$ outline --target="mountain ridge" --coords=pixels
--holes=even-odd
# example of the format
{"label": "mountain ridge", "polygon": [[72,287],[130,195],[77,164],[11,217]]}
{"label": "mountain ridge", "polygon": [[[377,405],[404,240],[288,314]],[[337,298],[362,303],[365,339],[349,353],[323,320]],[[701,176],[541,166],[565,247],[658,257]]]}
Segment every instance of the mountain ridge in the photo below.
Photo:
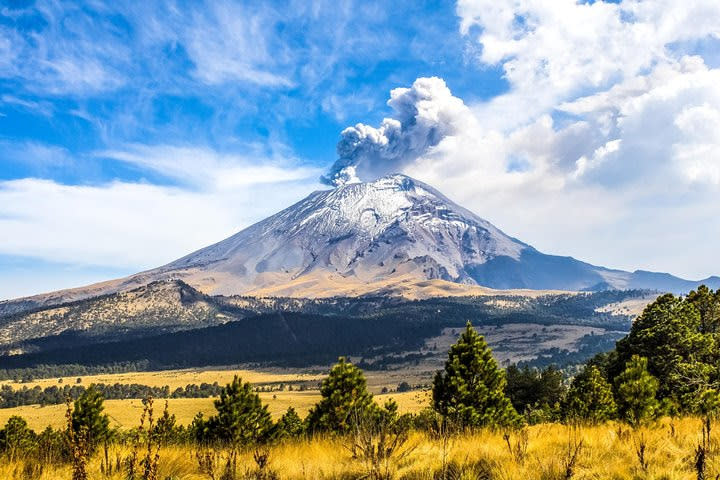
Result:
{"label": "mountain ridge", "polygon": [[664,273],[641,271],[629,272],[597,266],[569,257],[545,254],[525,243],[506,234],[486,220],[457,204],[429,185],[401,174],[393,174],[371,182],[346,184],[331,190],[316,191],[297,203],[214,244],[191,253],[165,265],[127,277],[84,287],[0,302],[0,316],[77,299],[132,289],[159,280],[182,280],[205,294],[310,297],[361,295],[368,294],[411,295],[414,288],[425,291],[420,295],[491,294],[493,290],[533,290],[578,291],[609,289],[652,289],[677,293],[686,292],[702,283],[720,289],[720,278],[714,277],[695,282]]}
{"label": "mountain ridge", "polygon": [[[208,296],[179,280],[154,282],[125,292],[108,294],[25,312],[0,319],[0,362],[4,369],[46,364],[77,363],[81,364],[150,361],[155,369],[183,365],[223,364],[241,361],[288,361],[293,355],[309,353],[302,349],[315,345],[311,358],[326,360],[353,353],[360,353],[356,348],[361,344],[371,358],[378,355],[377,349],[412,339],[417,343],[442,334],[442,328],[461,328],[469,317],[476,323],[497,326],[504,324],[529,322],[536,325],[582,326],[613,332],[626,329],[633,314],[628,306],[646,303],[656,296],[643,291],[611,291],[576,294],[539,295],[535,298],[510,292],[493,296],[448,297],[413,300],[387,296],[311,299]],[[295,319],[292,331],[306,339],[301,344],[289,344],[286,336],[288,315]],[[179,352],[175,340],[182,340],[185,346]],[[320,344],[314,343],[314,337],[323,339]]]}

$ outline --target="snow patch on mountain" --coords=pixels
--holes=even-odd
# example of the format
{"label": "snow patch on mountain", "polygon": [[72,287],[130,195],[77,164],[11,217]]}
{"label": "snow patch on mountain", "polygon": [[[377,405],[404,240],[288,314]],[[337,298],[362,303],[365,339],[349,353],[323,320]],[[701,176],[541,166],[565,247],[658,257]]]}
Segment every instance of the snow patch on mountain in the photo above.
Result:
{"label": "snow patch on mountain", "polygon": [[[314,271],[320,270],[369,281],[401,273],[416,272],[419,278],[440,279],[471,284],[476,283],[465,269],[465,265],[478,265],[500,256],[517,260],[528,246],[508,236],[488,222],[456,204],[428,185],[403,175],[395,174],[371,182],[346,184],[331,190],[315,192],[300,202],[221,242],[193,253],[159,269],[164,272],[191,269],[202,271],[218,271],[244,278],[242,283],[256,287],[262,282],[296,278]],[[271,278],[270,273],[279,274],[281,278]]]}
{"label": "snow patch on mountain", "polygon": [[507,235],[487,221],[458,205],[430,186],[404,175],[392,174],[368,183],[347,183],[330,190],[317,191],[290,207],[215,244],[197,251],[162,267],[99,284],[0,303],[0,317],[36,308],[133,289],[161,280],[181,280],[206,294],[291,296],[298,297],[356,296],[365,294],[414,296],[459,295],[464,288],[468,295],[487,295],[487,288],[498,290],[572,291],[633,288],[685,293],[703,283],[712,288],[720,288],[720,278],[712,277],[698,281],[684,280],[668,274],[638,271],[629,272],[596,266],[569,257],[544,254],[524,243]]}

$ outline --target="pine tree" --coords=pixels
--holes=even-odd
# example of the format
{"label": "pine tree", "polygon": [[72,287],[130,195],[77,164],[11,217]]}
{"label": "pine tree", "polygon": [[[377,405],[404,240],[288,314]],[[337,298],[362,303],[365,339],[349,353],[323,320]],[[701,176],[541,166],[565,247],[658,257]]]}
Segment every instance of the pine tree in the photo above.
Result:
{"label": "pine tree", "polygon": [[29,427],[25,419],[19,416],[12,415],[8,420],[3,429],[0,429],[0,453],[6,454],[11,463],[20,454],[30,449],[33,445],[35,441],[36,435]]}
{"label": "pine tree", "polygon": [[274,437],[279,439],[286,438],[292,438],[300,436],[304,433],[304,423],[293,407],[288,407],[286,413],[280,418],[276,424]]}
{"label": "pine tree", "polygon": [[539,416],[547,419],[551,418],[558,413],[559,403],[564,396],[566,388],[563,382],[563,376],[560,370],[551,365],[542,370],[532,369],[526,366],[522,368],[515,366],[508,367],[506,371],[506,378],[507,382],[505,390],[516,411],[525,415],[531,414],[535,417]]}
{"label": "pine tree", "polygon": [[720,288],[715,293],[705,285],[700,285],[698,289],[690,292],[686,299],[687,302],[694,305],[700,316],[700,326],[699,324],[700,333],[717,333],[720,329]]}
{"label": "pine tree", "polygon": [[616,378],[619,413],[629,423],[634,426],[638,426],[654,418],[659,412],[659,403],[656,398],[658,387],[658,380],[649,373],[647,369],[648,359],[634,355],[626,365],[626,369]]}
{"label": "pine tree", "polygon": [[153,429],[153,435],[162,444],[166,444],[173,440],[173,438],[177,435],[178,431],[176,424],[176,416],[169,413],[168,402],[166,399],[163,413],[157,420],[156,424]]}
{"label": "pine tree", "polygon": [[48,425],[37,437],[37,445],[36,450],[38,453],[38,461],[44,465],[48,465],[59,462],[67,453],[66,437],[61,430],[54,430]]}
{"label": "pine tree", "polygon": [[194,417],[187,429],[188,437],[192,439],[197,443],[204,446],[215,441],[210,430],[209,419],[205,418],[202,412],[198,412]]}
{"label": "pine tree", "polygon": [[695,393],[697,388],[686,380],[692,377],[696,382],[709,379],[717,369],[718,356],[709,336],[701,334],[701,319],[697,308],[692,304],[670,294],[660,296],[655,302],[646,307],[641,316],[634,321],[628,336],[617,342],[616,348],[617,354],[615,362],[611,369],[610,377],[614,378],[620,374],[634,354],[648,359],[648,371],[659,380],[658,394],[660,398],[674,397],[680,399]]}
{"label": "pine tree", "polygon": [[322,431],[330,431],[343,433],[349,431],[354,416],[363,416],[375,406],[372,395],[367,391],[366,380],[362,371],[344,358],[340,357],[337,364],[333,366],[327,378],[323,380],[321,387],[322,400],[310,410],[308,417],[308,428],[311,432]]}
{"label": "pine tree", "polygon": [[266,405],[262,404],[260,397],[253,391],[250,383],[243,383],[240,377],[236,375],[231,383],[227,384],[221,391],[220,398],[214,401],[217,415],[209,418],[205,427],[211,439],[232,445],[234,447],[252,444],[265,440],[271,431],[273,424]]}
{"label": "pine tree", "polygon": [[83,434],[86,435],[86,441],[91,452],[99,445],[109,439],[111,433],[109,427],[109,419],[107,415],[103,413],[104,407],[104,399],[101,393],[96,389],[93,384],[75,401],[71,417],[72,428],[76,436]]}
{"label": "pine tree", "polygon": [[433,385],[433,405],[435,410],[444,417],[449,418],[461,426],[510,425],[519,423],[520,418],[505,393],[506,382],[504,372],[499,369],[490,349],[482,336],[478,334],[468,321],[465,331],[451,348],[444,369],[436,374]]}
{"label": "pine tree", "polygon": [[573,379],[565,401],[563,410],[568,418],[588,420],[594,423],[601,422],[615,417],[617,410],[610,384],[603,376],[598,368],[593,365],[587,365],[583,371]]}

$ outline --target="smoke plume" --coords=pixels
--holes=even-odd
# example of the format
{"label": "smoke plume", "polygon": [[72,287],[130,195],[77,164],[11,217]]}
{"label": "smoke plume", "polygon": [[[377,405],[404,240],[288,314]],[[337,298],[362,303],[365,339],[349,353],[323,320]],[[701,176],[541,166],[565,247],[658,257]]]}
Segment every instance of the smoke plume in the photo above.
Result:
{"label": "smoke plume", "polygon": [[458,133],[461,123],[471,115],[461,99],[454,97],[443,80],[435,77],[417,79],[410,88],[396,88],[391,91],[390,99],[387,103],[393,110],[393,118],[385,118],[378,127],[359,123],[343,130],[337,148],[338,158],[325,176],[321,177],[321,182],[334,186],[361,181],[370,181],[387,174],[396,172],[425,154],[446,137]]}

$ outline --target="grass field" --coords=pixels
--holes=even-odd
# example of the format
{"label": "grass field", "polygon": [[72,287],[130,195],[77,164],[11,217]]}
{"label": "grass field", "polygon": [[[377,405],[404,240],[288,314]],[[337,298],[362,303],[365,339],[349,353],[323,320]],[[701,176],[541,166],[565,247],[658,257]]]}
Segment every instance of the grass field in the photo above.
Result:
{"label": "grass field", "polygon": [[[26,419],[31,429],[41,432],[47,425],[57,429],[65,426],[65,405],[53,405],[47,406],[31,405],[4,409],[0,409],[0,426],[5,424],[10,416],[19,415]],[[303,417],[320,398],[320,391],[280,391],[259,394],[263,402],[268,405],[270,413],[276,418],[283,414],[291,405]],[[111,426],[123,429],[136,426],[143,408],[141,399],[129,399],[127,400],[105,400],[105,411],[111,419]],[[199,411],[207,416],[215,413],[213,398],[178,398],[167,400],[170,413],[175,414],[179,424],[188,425]],[[385,394],[375,396],[377,402],[381,404],[391,397],[396,401],[401,412],[416,412],[429,404],[429,393],[424,391],[414,391],[410,392]],[[156,405],[160,410],[164,404],[164,399],[158,399]]]}
{"label": "grass field", "polygon": [[113,383],[129,384],[133,383],[156,387],[168,386],[173,389],[191,384],[211,383],[216,382],[222,385],[229,383],[235,375],[240,375],[243,380],[257,385],[284,382],[317,382],[323,378],[324,372],[311,373],[289,370],[268,370],[264,371],[229,367],[225,368],[205,368],[123,373],[41,379],[25,383],[15,382],[11,380],[0,381],[0,385],[10,385],[14,388],[25,386],[29,388],[36,386],[44,388],[54,385],[75,384],[80,377],[80,384],[87,386],[93,383],[115,384]]}
{"label": "grass field", "polygon": [[[502,432],[489,430],[455,437],[446,442],[423,433],[413,433],[388,464],[390,474],[387,478],[401,480],[433,480],[445,469],[445,478],[460,479],[528,480],[594,479],[625,480],[695,480],[699,478],[694,468],[696,447],[700,437],[700,421],[694,417],[675,421],[672,429],[668,419],[654,427],[633,432],[626,427],[615,423],[577,428],[556,424],[546,424],[529,427],[526,431],[527,444],[522,441],[523,435],[516,432],[509,437],[512,453]],[[276,473],[278,479],[289,480],[313,479],[320,480],[373,478],[361,456],[352,458],[349,439],[337,437],[293,441],[269,447],[269,468]],[[172,446],[160,449],[160,479],[197,480],[211,478],[200,470],[192,447]],[[59,467],[30,465],[27,469],[21,461],[0,463],[0,479],[22,480],[30,469],[37,480],[70,480],[71,472],[68,466]],[[716,441],[709,453],[704,479],[715,479],[720,472],[718,458],[720,454]],[[89,462],[89,479],[106,478],[117,480],[125,478],[122,471],[105,477],[100,471],[100,454]],[[242,472],[256,468],[250,451],[242,455],[238,468]],[[129,454],[128,447],[112,446],[109,459],[123,459]],[[643,437],[646,445],[644,466],[638,459],[638,444]],[[236,478],[260,478],[240,475]]]}
{"label": "grass field", "polygon": [[[228,383],[238,374],[243,380],[257,386],[285,384],[303,384],[310,389],[316,389],[318,384],[328,373],[330,365],[312,368],[294,369],[290,368],[257,370],[246,367],[230,366],[226,367],[181,369],[143,372],[133,372],[39,379],[27,382],[8,380],[0,381],[0,386],[8,385],[15,389],[24,387],[31,388],[38,386],[44,388],[52,386],[73,385],[77,384],[87,386],[93,383],[116,384],[138,384],[156,387],[169,386],[171,390],[191,384],[212,383],[216,382],[222,386]],[[414,384],[430,382],[436,368],[434,365],[432,371],[404,367],[396,370],[365,372],[369,389],[372,393],[380,393],[383,387],[394,389],[400,382],[405,381]]]}
{"label": "grass field", "polygon": [[[317,385],[327,374],[327,367],[319,367],[308,373],[307,369],[301,370],[285,369],[251,370],[246,368],[229,367],[188,369],[147,372],[133,372],[72,377],[44,379],[23,383],[3,380],[0,385],[10,385],[13,389],[39,387],[44,388],[55,385],[78,385],[88,386],[93,383],[116,384],[138,384],[159,387],[167,385],[171,390],[191,384],[212,383],[227,384],[237,375],[256,386],[287,384],[304,384],[308,389],[304,391],[286,390],[260,393],[262,401],[267,404],[272,415],[279,418],[291,405],[303,416],[321,398]],[[370,372],[367,376],[369,389],[375,394],[378,402],[382,403],[390,397],[396,400],[402,412],[415,412],[428,405],[429,397],[427,392],[417,390],[404,393],[380,394],[383,387],[393,389],[402,381],[418,382],[420,378],[406,371]],[[56,428],[64,425],[65,405],[53,405],[47,406],[31,405],[12,408],[0,409],[0,425],[4,425],[8,418],[13,415],[23,416],[34,430],[40,431],[49,425]],[[105,411],[110,417],[112,427],[127,428],[136,425],[142,410],[141,399],[105,400]],[[175,415],[179,424],[188,425],[199,411],[207,415],[214,413],[213,398],[168,398],[169,411]],[[163,405],[164,400],[160,399],[157,404]]]}
{"label": "grass field", "polygon": [[[667,419],[655,426],[634,432],[619,423],[573,428],[558,424],[545,424],[528,427],[525,434],[515,432],[506,440],[501,431],[486,431],[454,437],[446,441],[421,432],[412,433],[395,458],[388,463],[391,476],[382,478],[402,480],[435,480],[444,467],[450,474],[443,477],[455,479],[528,480],[596,479],[625,480],[696,480],[700,478],[694,469],[696,449],[701,437],[701,420],[694,418],[671,421]],[[370,478],[367,464],[350,454],[350,439],[337,437],[293,441],[269,447],[270,468],[282,479],[292,480],[309,479],[325,480]],[[233,368],[213,368],[87,376],[80,379],[83,386],[92,383],[134,383],[175,388],[191,383],[227,383],[237,374],[257,385],[304,383],[315,386],[327,373],[321,368],[312,373],[287,370],[258,371]],[[429,404],[429,392],[419,390],[403,393],[377,394],[382,387],[394,388],[399,381],[419,379],[406,370],[368,373],[368,383],[379,404],[390,398],[398,401],[400,412],[416,412]],[[160,479],[189,480],[211,479],[200,468],[195,456],[197,446],[167,446],[160,450]],[[68,466],[37,465],[0,457],[0,479],[71,480],[71,472]],[[40,431],[46,427],[64,428],[65,405],[35,406],[0,409],[0,426],[12,415],[21,415],[33,430]],[[305,391],[287,390],[259,393],[275,419],[292,405],[302,417],[320,398],[319,390],[314,388]],[[104,405],[114,427],[126,429],[137,426],[142,409],[142,400],[107,400]],[[168,399],[169,411],[177,416],[178,423],[187,425],[199,411],[209,416],[215,412],[212,398],[194,399]],[[720,448],[714,439],[707,456],[706,480],[720,478]],[[126,477],[121,471],[106,476],[100,472],[100,459],[97,455],[89,463],[90,479],[102,478],[118,480]],[[110,446],[110,457],[117,463],[129,455],[128,446]],[[59,383],[57,378],[22,384],[7,382],[14,387],[38,385],[44,387]],[[254,468],[252,452],[245,452],[239,467],[241,471]],[[638,450],[645,443],[645,467],[639,461]],[[64,378],[63,382],[75,383],[76,378]],[[160,410],[164,401],[159,399],[156,405]]]}

